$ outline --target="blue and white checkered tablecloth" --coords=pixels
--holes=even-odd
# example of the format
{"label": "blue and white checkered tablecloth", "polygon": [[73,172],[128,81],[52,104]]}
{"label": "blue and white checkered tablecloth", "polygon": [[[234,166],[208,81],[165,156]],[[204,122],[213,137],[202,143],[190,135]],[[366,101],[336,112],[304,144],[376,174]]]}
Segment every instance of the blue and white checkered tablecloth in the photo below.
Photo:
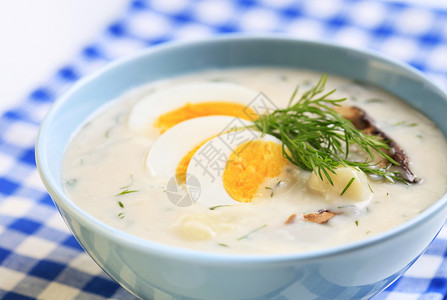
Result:
{"label": "blue and white checkered tablecloth", "polygon": [[[121,17],[107,27],[104,32],[42,85],[38,87],[16,107],[5,112],[0,117],[0,299],[134,299],[131,295],[101,271],[81,248],[66,227],[41,183],[35,164],[34,144],[38,127],[49,107],[63,91],[81,77],[116,58],[142,48],[178,39],[194,39],[235,32],[278,32],[309,39],[322,39],[354,47],[374,49],[397,59],[408,63],[423,71],[443,88],[447,90],[447,10],[438,10],[387,1],[359,0],[190,0],[131,1]],[[374,299],[445,299],[447,294],[447,229],[443,229],[438,237],[420,259],[402,277]]]}

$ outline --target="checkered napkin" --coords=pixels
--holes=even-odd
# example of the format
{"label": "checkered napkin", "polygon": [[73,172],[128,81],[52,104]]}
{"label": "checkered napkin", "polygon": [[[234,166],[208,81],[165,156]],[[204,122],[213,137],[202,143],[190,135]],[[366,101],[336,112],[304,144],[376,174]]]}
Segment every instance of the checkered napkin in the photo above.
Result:
{"label": "checkered napkin", "polygon": [[[116,58],[142,48],[177,39],[199,39],[214,35],[235,32],[280,32],[307,39],[323,39],[354,47],[374,49],[419,68],[442,87],[447,89],[447,11],[387,2],[360,0],[232,0],[161,0],[147,1],[138,0],[129,2],[128,9],[95,40],[41,86],[37,88],[18,106],[3,113],[0,117],[0,299],[133,299],[134,297],[103,273],[83,251],[66,227],[41,183],[35,165],[34,144],[38,127],[49,107],[62,92],[79,78]],[[447,292],[447,230],[444,229],[422,257],[405,273],[403,277],[373,299],[443,299]]]}

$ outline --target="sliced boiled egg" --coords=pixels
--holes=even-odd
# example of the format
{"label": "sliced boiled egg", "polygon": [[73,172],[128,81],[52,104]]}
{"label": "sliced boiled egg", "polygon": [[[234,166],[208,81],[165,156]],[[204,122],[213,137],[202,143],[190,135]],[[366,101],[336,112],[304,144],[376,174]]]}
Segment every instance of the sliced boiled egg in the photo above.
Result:
{"label": "sliced boiled egg", "polygon": [[158,90],[145,96],[134,105],[128,116],[128,126],[132,131],[147,135],[156,136],[179,123],[192,118],[214,115],[222,115],[231,116],[248,120],[256,118],[256,114],[249,106],[250,102],[258,95],[258,92],[234,83],[224,82],[194,82],[180,84]]}
{"label": "sliced boiled egg", "polygon": [[195,152],[190,161],[187,170],[188,176],[186,180],[187,187],[190,179],[199,180],[201,187],[201,191],[197,201],[202,204],[210,206],[228,205],[251,201],[262,198],[269,198],[286,190],[294,183],[294,173],[295,167],[283,157],[281,141],[270,135],[262,136],[260,132],[248,129],[228,132],[215,137],[205,143]]}
{"label": "sliced boiled egg", "polygon": [[191,119],[184,121],[172,127],[156,139],[149,151],[145,161],[146,167],[152,175],[163,178],[170,179],[178,173],[185,173],[190,159],[198,148],[204,143],[210,139],[226,131],[234,130],[237,127],[250,125],[248,121],[243,120],[227,116],[208,116]]}

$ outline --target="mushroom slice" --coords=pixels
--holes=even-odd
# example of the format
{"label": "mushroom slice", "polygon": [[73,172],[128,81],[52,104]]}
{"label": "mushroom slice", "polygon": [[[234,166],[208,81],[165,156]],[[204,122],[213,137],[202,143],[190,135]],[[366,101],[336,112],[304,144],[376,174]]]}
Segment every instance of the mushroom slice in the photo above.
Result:
{"label": "mushroom slice", "polygon": [[307,221],[316,223],[321,224],[325,223],[337,214],[324,209],[323,209],[313,213],[305,214],[303,217],[304,220]]}
{"label": "mushroom slice", "polygon": [[[336,111],[346,119],[352,122],[355,128],[364,132],[365,134],[377,136],[381,138],[389,144],[390,148],[387,154],[399,164],[399,169],[402,179],[410,183],[416,183],[422,181],[410,169],[410,160],[402,148],[392,139],[385,133],[376,126],[373,120],[365,111],[358,107],[354,106],[340,106],[333,109]],[[379,166],[384,167],[390,163],[383,160],[379,162]]]}

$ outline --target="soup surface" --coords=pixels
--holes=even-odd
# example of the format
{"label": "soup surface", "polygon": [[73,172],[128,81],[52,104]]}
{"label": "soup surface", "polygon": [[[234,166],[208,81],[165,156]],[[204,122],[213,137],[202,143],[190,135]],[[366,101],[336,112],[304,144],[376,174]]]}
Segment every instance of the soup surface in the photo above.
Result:
{"label": "soup surface", "polygon": [[[339,166],[330,176],[332,185],[324,174],[320,177],[314,173],[290,162],[282,153],[291,153],[276,136],[264,135],[250,125],[260,116],[288,106],[290,98],[298,84],[297,100],[318,83],[322,74],[301,70],[266,68],[249,68],[201,72],[152,83],[126,94],[107,105],[89,119],[71,140],[63,159],[62,172],[63,184],[70,198],[84,210],[102,222],[133,235],[156,242],[198,250],[231,253],[283,253],[310,251],[360,240],[392,228],[416,216],[447,192],[447,145],[443,135],[430,120],[394,96],[369,85],[331,75],[327,77],[325,91],[336,90],[330,99],[347,98],[341,105],[361,108],[380,130],[404,151],[411,171],[417,178],[418,183],[391,182],[382,177],[364,173],[355,168]],[[349,157],[358,161],[365,159],[355,146],[351,146]],[[323,131],[332,126],[326,124]]]}

